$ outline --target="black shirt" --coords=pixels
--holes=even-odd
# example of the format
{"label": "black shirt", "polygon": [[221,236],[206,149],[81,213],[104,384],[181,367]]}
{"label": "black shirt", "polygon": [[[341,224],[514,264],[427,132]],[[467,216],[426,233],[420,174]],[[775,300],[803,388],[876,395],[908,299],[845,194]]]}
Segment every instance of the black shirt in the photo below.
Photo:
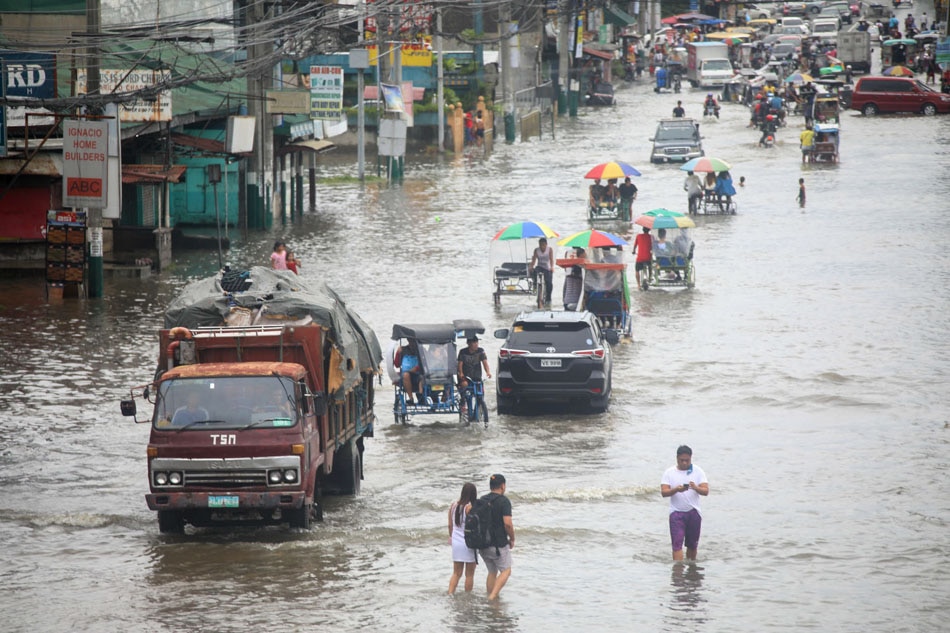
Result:
{"label": "black shirt", "polygon": [[679,118],[685,117],[685,110],[681,107],[677,106],[679,107],[674,108],[673,111],[673,116]]}
{"label": "black shirt", "polygon": [[462,363],[463,377],[469,378],[480,381],[482,380],[482,361],[487,359],[487,355],[483,349],[479,347],[472,353],[467,346],[458,352],[458,362]]}
{"label": "black shirt", "polygon": [[510,500],[506,496],[492,492],[481,498],[490,502],[492,511],[492,530],[493,546],[498,547],[504,547],[508,545],[508,538],[504,523],[504,516],[512,516],[512,508]]}
{"label": "black shirt", "polygon": [[638,191],[637,187],[632,183],[626,183],[626,182],[619,185],[619,192],[621,197],[625,199],[632,199]]}

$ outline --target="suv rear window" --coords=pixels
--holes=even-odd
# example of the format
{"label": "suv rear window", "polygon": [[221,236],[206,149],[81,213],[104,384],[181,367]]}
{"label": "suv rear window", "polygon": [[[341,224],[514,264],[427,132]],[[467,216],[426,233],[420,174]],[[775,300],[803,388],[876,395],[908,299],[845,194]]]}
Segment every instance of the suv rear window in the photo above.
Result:
{"label": "suv rear window", "polygon": [[672,141],[676,140],[683,141],[694,141],[698,135],[697,128],[693,124],[669,126],[661,124],[656,131],[655,141]]}
{"label": "suv rear window", "polygon": [[591,326],[584,322],[545,322],[541,323],[523,322],[514,325],[508,341],[507,346],[515,349],[519,349],[534,353],[545,353],[548,347],[554,347],[559,352],[566,352],[574,350],[589,349],[599,344],[591,330]]}

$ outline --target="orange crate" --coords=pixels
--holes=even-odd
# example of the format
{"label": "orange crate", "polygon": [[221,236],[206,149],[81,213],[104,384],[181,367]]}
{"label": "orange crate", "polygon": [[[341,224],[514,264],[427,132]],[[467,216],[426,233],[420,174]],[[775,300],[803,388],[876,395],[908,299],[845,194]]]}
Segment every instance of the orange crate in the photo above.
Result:
{"label": "orange crate", "polygon": [[47,281],[64,281],[66,269],[64,264],[55,264],[51,263],[47,265]]}
{"label": "orange crate", "polygon": [[84,267],[81,265],[67,264],[65,268],[65,281],[70,282],[82,282],[83,280]]}

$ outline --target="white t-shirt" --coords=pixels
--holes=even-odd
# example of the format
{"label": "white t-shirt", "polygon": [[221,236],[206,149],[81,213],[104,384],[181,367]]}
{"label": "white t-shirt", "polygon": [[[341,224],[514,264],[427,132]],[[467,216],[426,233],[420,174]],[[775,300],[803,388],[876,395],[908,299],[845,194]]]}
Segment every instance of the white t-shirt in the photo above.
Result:
{"label": "white t-shirt", "polygon": [[[691,472],[680,470],[675,465],[667,469],[662,477],[661,484],[665,484],[673,488],[692,482],[697,485],[708,482],[704,472],[697,464],[691,464]],[[696,491],[691,489],[685,492],[677,492],[670,497],[670,512],[686,512],[696,509],[701,515],[700,503],[701,495]]]}

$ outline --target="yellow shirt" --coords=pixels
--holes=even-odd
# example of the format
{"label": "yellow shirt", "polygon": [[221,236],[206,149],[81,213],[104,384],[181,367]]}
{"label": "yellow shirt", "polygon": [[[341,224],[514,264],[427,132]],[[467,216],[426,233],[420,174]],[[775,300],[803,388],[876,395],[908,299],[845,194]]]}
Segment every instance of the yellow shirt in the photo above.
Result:
{"label": "yellow shirt", "polygon": [[812,147],[814,144],[814,140],[815,134],[813,130],[809,129],[806,129],[800,133],[800,143],[802,147]]}

